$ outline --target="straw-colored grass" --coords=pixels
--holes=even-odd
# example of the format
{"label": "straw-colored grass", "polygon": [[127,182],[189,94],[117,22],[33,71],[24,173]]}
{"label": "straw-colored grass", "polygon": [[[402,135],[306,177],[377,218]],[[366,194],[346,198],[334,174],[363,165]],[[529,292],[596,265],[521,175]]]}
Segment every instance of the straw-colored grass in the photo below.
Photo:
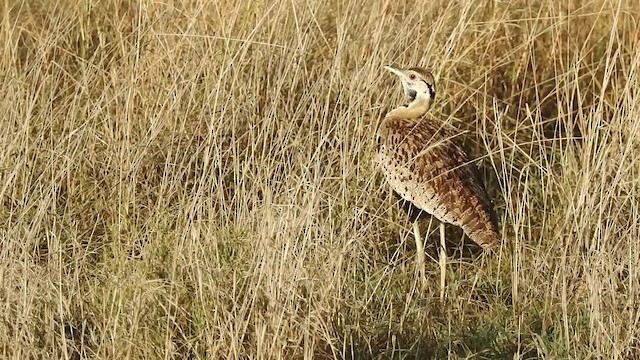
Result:
{"label": "straw-colored grass", "polygon": [[[314,0],[81,2],[6,1],[1,5],[0,140],[0,357],[9,359],[302,358],[583,358],[628,359],[640,356],[640,119],[638,2],[621,0],[393,1]],[[460,129],[479,165],[498,214],[504,239],[501,248],[489,256],[469,255],[471,246],[454,227],[447,227],[451,249],[445,301],[440,302],[438,262],[428,258],[427,275],[432,284],[423,290],[415,274],[415,247],[409,221],[397,207],[373,161],[376,128],[385,112],[403,101],[398,82],[381,67],[388,64],[429,66],[437,78],[438,98],[429,114]],[[428,238],[428,256],[437,254],[438,233]]]}

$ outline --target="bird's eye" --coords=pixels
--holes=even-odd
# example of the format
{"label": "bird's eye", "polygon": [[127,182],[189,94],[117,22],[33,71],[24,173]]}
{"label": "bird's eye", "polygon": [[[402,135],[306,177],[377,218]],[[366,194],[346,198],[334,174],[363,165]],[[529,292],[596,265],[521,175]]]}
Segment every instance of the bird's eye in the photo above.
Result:
{"label": "bird's eye", "polygon": [[414,74],[410,74],[409,77],[411,80],[415,80],[416,79],[416,75]]}

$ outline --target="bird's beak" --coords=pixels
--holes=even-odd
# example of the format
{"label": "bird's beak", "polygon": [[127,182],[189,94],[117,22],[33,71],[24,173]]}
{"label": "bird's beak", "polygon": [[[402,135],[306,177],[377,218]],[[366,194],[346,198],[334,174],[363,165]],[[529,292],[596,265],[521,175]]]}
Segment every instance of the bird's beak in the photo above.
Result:
{"label": "bird's beak", "polygon": [[384,66],[385,69],[393,73],[402,79],[404,79],[405,75],[403,71],[400,69],[390,66]]}

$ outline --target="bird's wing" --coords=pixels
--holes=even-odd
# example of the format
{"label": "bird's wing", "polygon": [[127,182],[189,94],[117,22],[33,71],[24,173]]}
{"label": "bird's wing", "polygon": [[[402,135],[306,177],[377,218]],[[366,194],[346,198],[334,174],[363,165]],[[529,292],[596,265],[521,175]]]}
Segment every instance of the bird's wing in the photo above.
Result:
{"label": "bird's wing", "polygon": [[484,187],[477,168],[462,147],[458,143],[457,134],[430,121],[417,121],[410,119],[383,119],[378,133],[380,146],[378,160],[391,187],[404,199],[411,202],[414,206],[436,216],[439,220],[459,226],[476,242],[484,247],[489,247],[499,242],[499,236],[495,214],[490,200]]}

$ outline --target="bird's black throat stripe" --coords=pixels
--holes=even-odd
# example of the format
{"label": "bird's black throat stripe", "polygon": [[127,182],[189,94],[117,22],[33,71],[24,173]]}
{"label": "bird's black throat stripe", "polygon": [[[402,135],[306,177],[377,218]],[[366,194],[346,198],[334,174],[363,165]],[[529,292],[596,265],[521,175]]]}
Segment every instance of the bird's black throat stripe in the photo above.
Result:
{"label": "bird's black throat stripe", "polygon": [[411,102],[412,102],[416,99],[417,95],[417,91],[413,90],[414,89],[410,89],[407,91],[407,95],[410,101]]}
{"label": "bird's black throat stripe", "polygon": [[435,99],[436,95],[436,91],[434,86],[431,84],[427,84],[432,99]]}

